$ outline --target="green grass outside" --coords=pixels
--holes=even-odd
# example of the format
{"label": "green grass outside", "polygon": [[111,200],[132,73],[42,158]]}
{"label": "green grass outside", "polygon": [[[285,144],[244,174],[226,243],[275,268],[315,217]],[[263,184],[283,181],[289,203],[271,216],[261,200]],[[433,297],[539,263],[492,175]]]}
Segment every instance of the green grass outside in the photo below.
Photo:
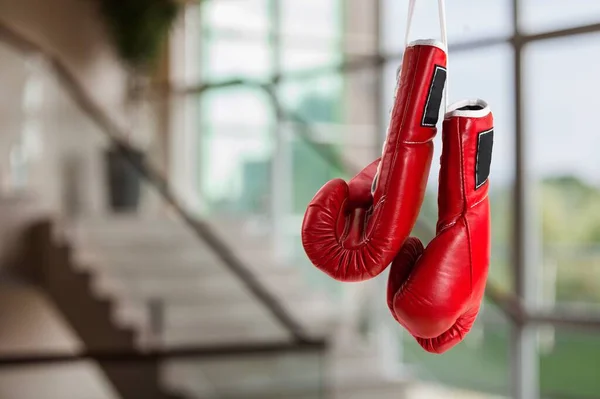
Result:
{"label": "green grass outside", "polygon": [[[467,340],[443,355],[434,355],[424,352],[412,338],[406,334],[402,337],[405,344],[404,362],[418,366],[422,377],[455,387],[509,395],[510,362],[508,357],[509,349],[508,344],[509,334],[508,325],[488,325],[482,342],[479,346],[471,345]],[[600,398],[600,336],[574,332],[556,331],[555,346],[550,354],[540,354],[540,383],[542,394],[547,398]]]}

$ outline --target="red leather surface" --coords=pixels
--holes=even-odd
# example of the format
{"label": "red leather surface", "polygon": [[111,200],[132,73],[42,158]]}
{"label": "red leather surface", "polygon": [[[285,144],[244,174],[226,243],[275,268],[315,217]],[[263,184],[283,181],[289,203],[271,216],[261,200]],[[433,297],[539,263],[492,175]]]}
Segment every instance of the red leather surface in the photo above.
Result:
{"label": "red leather surface", "polygon": [[453,117],[444,121],[443,130],[443,147],[439,182],[437,235],[425,249],[417,238],[411,237],[406,241],[391,267],[388,285],[388,304],[395,319],[411,333],[425,350],[435,353],[442,353],[459,343],[470,330],[477,316],[485,287],[490,259],[490,213],[488,195],[489,180],[475,190],[476,157],[479,133],[492,129],[494,119],[490,113],[481,118]]}
{"label": "red leather surface", "polygon": [[[342,281],[361,281],[369,279],[381,273],[392,261],[414,225],[422,204],[433,151],[433,140],[437,128],[420,126],[435,65],[446,66],[446,53],[439,48],[428,45],[419,45],[408,48],[404,56],[401,74],[386,143],[381,159],[369,165],[348,184],[343,179],[335,179],[325,184],[309,204],[304,217],[302,229],[302,241],[306,254],[314,265],[335,279]],[[370,191],[378,161],[382,162],[377,186],[372,196]]]}

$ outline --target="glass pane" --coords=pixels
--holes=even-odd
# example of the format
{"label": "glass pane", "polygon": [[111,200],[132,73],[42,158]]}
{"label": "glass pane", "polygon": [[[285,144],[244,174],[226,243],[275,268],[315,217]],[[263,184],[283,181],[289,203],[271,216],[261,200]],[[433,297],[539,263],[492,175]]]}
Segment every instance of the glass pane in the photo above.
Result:
{"label": "glass pane", "polygon": [[[496,37],[507,37],[512,34],[511,11],[511,0],[492,0],[484,1],[456,0],[447,3],[447,11],[448,39],[450,43],[464,42]],[[398,53],[403,51],[408,7],[406,2],[391,0],[383,0],[382,13],[382,20],[383,52]],[[409,41],[419,39],[440,38],[440,32],[438,14],[437,1],[433,0],[417,2]]]}
{"label": "glass pane", "polygon": [[[514,128],[513,73],[513,51],[508,45],[499,45],[482,50],[456,53],[451,60],[451,70],[449,76],[450,103],[467,98],[481,98],[488,102],[493,113],[495,129],[491,174],[490,198],[492,217],[492,263],[490,269],[490,279],[496,284],[508,289],[511,283],[510,258],[510,249],[512,233],[512,187],[514,176]],[[427,242],[433,237],[437,216],[437,185],[439,173],[439,161],[442,150],[441,120],[438,126],[438,134],[435,139],[435,151],[425,200],[421,211],[420,220],[415,233]],[[391,109],[393,97],[392,90],[398,63],[389,63],[385,71],[386,86],[388,90],[386,97],[387,109]]]}
{"label": "glass pane", "polygon": [[202,4],[201,14],[203,18],[203,22],[204,26],[210,29],[242,32],[267,34],[269,29],[269,4],[270,0],[229,0],[225,1],[217,0],[204,0]]}
{"label": "glass pane", "polygon": [[[477,97],[487,101],[494,115],[494,143],[490,179],[490,199],[492,219],[492,262],[490,268],[490,280],[508,289],[511,284],[510,258],[512,239],[512,187],[514,179],[514,120],[513,49],[507,45],[500,45],[481,50],[455,54],[450,60],[449,86],[451,102],[467,98]],[[435,186],[439,170],[433,166],[430,180]],[[434,160],[438,160],[441,153],[441,145],[437,145]],[[441,134],[436,139],[441,140]]]}
{"label": "glass pane", "polygon": [[204,123],[224,125],[225,124],[231,125],[233,123],[240,125],[258,127],[269,123],[274,120],[274,115],[271,102],[268,96],[263,92],[258,89],[246,88],[227,88],[206,92],[201,99],[202,119]]}
{"label": "glass pane", "polygon": [[204,41],[203,54],[204,61],[202,71],[204,79],[211,80],[218,80],[238,78],[255,79],[264,79],[270,76],[271,70],[271,58],[269,44],[265,41],[254,41],[214,37],[208,36]]}
{"label": "glass pane", "polygon": [[290,262],[300,273],[305,283],[315,292],[319,292],[330,301],[337,301],[341,300],[345,288],[343,284],[333,279],[314,266],[307,257],[302,245],[301,236],[301,218],[290,219],[289,228],[289,241],[288,248],[290,248],[292,253],[289,255]]}
{"label": "glass pane", "polygon": [[571,331],[555,330],[551,327],[544,326],[539,328],[540,365],[540,379],[541,391],[544,397],[569,398],[597,398],[600,391],[600,381],[597,360],[600,356],[600,338],[597,332],[590,333]]}
{"label": "glass pane", "polygon": [[281,50],[281,67],[284,74],[287,73],[290,78],[296,76],[301,72],[303,76],[314,72],[314,76],[339,72],[335,69],[341,64],[341,53],[333,52],[331,48],[327,48],[324,46],[320,46],[315,49],[298,48],[292,39],[286,39]]}
{"label": "glass pane", "polygon": [[302,247],[300,235],[302,218],[309,202],[325,182],[336,177],[344,177],[343,162],[344,141],[346,130],[342,122],[342,75],[323,75],[312,79],[284,82],[279,89],[279,97],[288,117],[284,117],[285,121],[282,132],[287,138],[287,152],[291,157],[291,204],[287,207],[289,214],[286,225],[287,239],[291,263],[301,271],[310,286],[327,290],[331,294],[338,294],[342,291],[339,284],[314,267],[306,256]]}
{"label": "glass pane", "polygon": [[273,117],[270,103],[266,95],[256,90],[232,89],[225,89],[207,93],[202,98],[202,137],[200,145],[200,184],[203,199],[213,211],[264,213],[268,211],[269,204],[267,194],[270,189],[271,159],[273,148]]}
{"label": "glass pane", "polygon": [[324,124],[341,123],[343,76],[338,74],[325,74],[309,78],[296,80],[282,83],[279,87],[278,96],[280,103],[286,114],[298,115],[305,122],[316,124]]}
{"label": "glass pane", "polygon": [[568,1],[560,0],[519,0],[520,13],[520,24],[523,30],[529,32],[537,32],[550,30],[563,29],[572,27],[600,22],[600,2],[585,0],[572,0]]}
{"label": "glass pane", "polygon": [[291,144],[292,148],[294,193],[292,212],[296,214],[303,214],[309,202],[324,183],[330,180],[344,175],[342,164],[341,147],[339,144],[331,143],[317,143],[306,140],[296,139]]}
{"label": "glass pane", "polygon": [[342,9],[341,0],[306,0],[302,1],[292,0],[280,0],[282,13],[281,16],[281,31],[285,37],[290,37],[319,39],[329,41],[340,38],[342,22]]}
{"label": "glass pane", "polygon": [[[447,392],[423,397],[442,398],[450,397],[449,393],[457,388],[493,394],[507,395],[509,391],[508,379],[509,375],[509,336],[510,326],[500,310],[490,303],[484,302],[477,320],[470,333],[466,336],[465,340],[441,356],[437,356],[429,354],[423,350],[412,336],[402,330],[403,354],[403,363],[416,370],[418,378],[447,387]],[[464,394],[452,397],[468,397]]]}
{"label": "glass pane", "polygon": [[201,169],[202,173],[201,180],[202,197],[213,212],[251,212],[264,213],[268,212],[269,206],[268,196],[271,168],[271,159],[272,145],[265,136],[273,132],[268,126],[261,129],[254,129],[242,126],[212,126],[202,128],[205,132],[201,145]]}
{"label": "glass pane", "polygon": [[203,2],[201,12],[203,22],[202,43],[202,74],[205,79],[250,78],[258,79],[268,77],[271,72],[271,66],[270,43],[268,37],[270,27],[269,18],[269,0],[241,0],[225,1],[212,0]]}
{"label": "glass pane", "polygon": [[291,149],[290,154],[292,158],[293,204],[290,210],[295,214],[303,214],[308,203],[320,187],[327,181],[342,174],[341,140],[343,136],[341,125],[341,102],[342,76],[326,75],[315,79],[284,83],[280,87],[280,101],[287,114],[294,117],[284,117],[288,123],[287,130],[290,136],[287,144]]}
{"label": "glass pane", "polygon": [[600,162],[597,151],[600,146],[600,136],[590,127],[594,122],[589,119],[596,114],[600,102],[595,95],[600,89],[600,81],[595,67],[600,49],[600,34],[578,37],[577,42],[567,39],[532,44],[525,51],[524,89],[526,112],[525,129],[528,147],[526,161],[535,189],[531,211],[536,213],[541,253],[537,254],[541,285],[539,289],[541,298],[546,305],[557,303],[600,303],[600,279],[600,181],[598,173]]}
{"label": "glass pane", "polygon": [[281,16],[280,27],[282,34],[280,46],[281,65],[284,73],[289,72],[311,70],[338,65],[342,58],[341,36],[342,30],[341,20],[342,16],[339,0],[318,1],[314,0],[307,1],[283,0],[281,4]]}

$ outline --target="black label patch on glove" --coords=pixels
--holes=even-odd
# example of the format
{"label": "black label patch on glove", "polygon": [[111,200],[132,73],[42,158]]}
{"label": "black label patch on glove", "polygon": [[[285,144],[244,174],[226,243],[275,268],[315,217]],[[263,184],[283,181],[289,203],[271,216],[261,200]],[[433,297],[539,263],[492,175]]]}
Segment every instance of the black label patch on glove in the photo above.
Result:
{"label": "black label patch on glove", "polygon": [[425,104],[425,107],[421,124],[423,126],[432,127],[436,125],[438,121],[440,108],[447,74],[446,70],[443,66],[436,65],[434,70],[429,89],[427,100]]}
{"label": "black label patch on glove", "polygon": [[476,156],[475,179],[475,189],[480,188],[488,179],[490,171],[493,142],[493,129],[488,130],[478,134],[478,140]]}

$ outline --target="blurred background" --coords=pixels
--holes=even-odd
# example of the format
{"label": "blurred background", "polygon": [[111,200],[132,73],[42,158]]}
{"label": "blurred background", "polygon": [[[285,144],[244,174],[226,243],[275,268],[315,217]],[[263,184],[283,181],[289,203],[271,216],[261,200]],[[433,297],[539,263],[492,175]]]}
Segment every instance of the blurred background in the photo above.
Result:
{"label": "blurred background", "polygon": [[[600,3],[586,0],[454,0],[447,2],[450,102],[478,96],[490,103],[496,122],[491,178],[493,244],[488,293],[475,327],[463,342],[444,355],[429,355],[393,320],[385,302],[386,273],[367,283],[341,285],[316,270],[303,254],[299,230],[306,205],[323,183],[334,177],[348,178],[380,155],[404,44],[407,2],[399,0],[0,0],[0,399],[90,399],[461,398],[600,398],[600,156],[600,136],[595,133],[600,45]],[[441,142],[438,134],[427,196],[414,235],[431,240],[437,216],[436,192]],[[418,0],[411,39],[439,38],[436,0]]]}

